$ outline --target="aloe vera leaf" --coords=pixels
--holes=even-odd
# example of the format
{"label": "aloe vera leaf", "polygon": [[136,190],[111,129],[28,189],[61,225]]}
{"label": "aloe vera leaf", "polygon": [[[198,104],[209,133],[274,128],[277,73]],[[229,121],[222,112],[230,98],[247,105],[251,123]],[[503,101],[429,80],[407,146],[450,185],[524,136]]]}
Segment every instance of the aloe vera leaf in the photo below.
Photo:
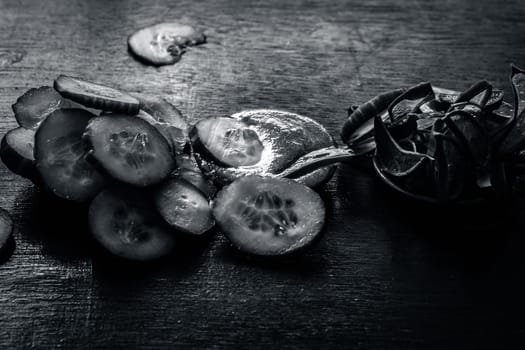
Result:
{"label": "aloe vera leaf", "polygon": [[309,173],[319,168],[336,163],[344,161],[348,161],[359,155],[355,153],[350,149],[346,148],[340,148],[332,146],[316,150],[306,154],[298,159],[291,165],[279,174],[275,175],[279,177],[296,178]]}
{"label": "aloe vera leaf", "polygon": [[381,170],[390,175],[400,177],[408,175],[424,165],[431,158],[424,154],[404,150],[394,139],[381,118],[377,116],[374,121],[374,125],[376,145],[376,159]]}
{"label": "aloe vera leaf", "polygon": [[484,108],[492,96],[492,91],[493,89],[491,84],[484,80],[483,80],[476,83],[469,88],[463,92],[459,94],[454,104],[469,102],[477,105],[481,108]]}
{"label": "aloe vera leaf", "polygon": [[388,107],[388,114],[392,122],[401,117],[411,112],[417,111],[419,106],[424,103],[434,99],[435,97],[431,84],[427,82],[425,82],[416,85],[410,88],[396,98]]}
{"label": "aloe vera leaf", "polygon": [[490,149],[489,136],[476,118],[471,114],[463,110],[459,110],[448,113],[444,120],[450,131],[459,141],[467,152],[473,162],[478,166],[482,165],[487,163]]}
{"label": "aloe vera leaf", "polygon": [[498,148],[498,155],[503,156],[510,154],[521,148],[525,143],[525,71],[513,65],[511,66],[511,80],[514,97],[514,113],[513,117],[505,128],[506,132]]}
{"label": "aloe vera leaf", "polygon": [[376,96],[370,100],[362,104],[357,108],[349,107],[349,115],[342,128],[341,135],[342,141],[348,145],[360,139],[371,132],[373,128],[373,118],[387,109],[391,102],[404,92],[405,88],[400,88],[383,93]]}

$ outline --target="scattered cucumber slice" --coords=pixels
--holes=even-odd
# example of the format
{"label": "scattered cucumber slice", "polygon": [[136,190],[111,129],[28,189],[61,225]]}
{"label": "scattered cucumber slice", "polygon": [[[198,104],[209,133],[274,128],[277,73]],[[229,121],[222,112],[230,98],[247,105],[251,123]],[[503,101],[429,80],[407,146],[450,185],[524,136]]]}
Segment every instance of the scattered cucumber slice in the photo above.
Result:
{"label": "scattered cucumber slice", "polygon": [[84,135],[85,142],[91,149],[90,153],[111,176],[123,182],[133,185],[142,187],[157,183],[165,179],[175,167],[175,160],[172,154],[167,140],[152,125],[141,119],[133,116],[113,114],[101,116],[91,120],[87,126]]}
{"label": "scattered cucumber slice", "polygon": [[195,235],[199,235],[204,233],[213,227],[214,222],[210,206],[207,199],[201,191],[191,184],[183,179],[178,177],[167,180],[158,190],[155,196],[155,202],[157,210],[167,223],[176,229],[183,232]]}
{"label": "scattered cucumber slice", "polygon": [[172,251],[175,245],[176,239],[174,234],[169,227],[155,211],[152,205],[146,200],[144,194],[135,189],[118,187],[105,190],[98,194],[90,205],[88,215],[89,228],[94,238],[106,249],[114,255],[127,259],[141,261],[153,260],[166,255]]}
{"label": "scattered cucumber slice", "polygon": [[139,101],[135,98],[125,93],[110,87],[90,82],[80,79],[64,75],[60,75],[54,82],[54,88],[64,97],[79,103],[85,106],[106,111],[120,112],[130,114],[137,114],[139,110]]}
{"label": "scattered cucumber slice", "polygon": [[12,107],[16,119],[19,125],[28,129],[37,129],[40,124],[49,114],[58,109],[63,108],[69,108],[73,107],[72,101],[65,100],[54,88],[47,86],[42,86],[42,87],[30,89],[20,96]]}
{"label": "scattered cucumber slice", "polygon": [[45,186],[60,198],[82,202],[91,199],[106,185],[106,178],[98,172],[86,158],[86,152],[82,143],[82,134],[89,121],[94,115],[82,109],[58,109],[48,116],[35,134],[35,142],[34,151],[36,167]]}
{"label": "scattered cucumber slice", "polygon": [[226,117],[215,117],[201,120],[195,124],[190,135],[194,148],[204,155],[208,155],[214,160],[223,165],[234,167],[256,165],[260,160],[264,147],[255,131],[242,121]]}
{"label": "scattered cucumber slice", "polygon": [[35,130],[18,127],[7,132],[2,139],[0,146],[0,157],[5,165],[14,173],[33,181],[39,176],[35,165],[34,150],[34,146]]}
{"label": "scattered cucumber slice", "polygon": [[4,255],[4,251],[5,252],[9,245],[9,241],[12,240],[13,224],[11,217],[7,211],[0,207],[0,255]]}
{"label": "scattered cucumber slice", "polygon": [[206,41],[205,35],[190,26],[176,23],[162,23],[139,29],[128,37],[128,47],[131,53],[137,58],[145,63],[157,66],[176,63],[184,52],[186,47],[200,44]]}
{"label": "scattered cucumber slice", "polygon": [[238,249],[247,253],[264,256],[278,256],[290,254],[308,246],[321,232],[325,218],[325,208],[319,195],[308,187],[291,180],[257,176],[247,176],[238,179],[221,190],[218,194],[213,206],[213,214],[217,223],[221,230]]}

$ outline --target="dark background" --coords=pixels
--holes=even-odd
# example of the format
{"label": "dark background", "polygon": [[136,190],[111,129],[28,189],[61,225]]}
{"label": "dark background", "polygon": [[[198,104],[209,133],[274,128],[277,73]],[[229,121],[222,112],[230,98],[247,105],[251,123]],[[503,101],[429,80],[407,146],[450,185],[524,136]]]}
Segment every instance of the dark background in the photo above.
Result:
{"label": "dark background", "polygon": [[[419,205],[389,191],[365,166],[344,165],[321,191],[328,209],[325,235],[316,247],[295,260],[272,263],[249,260],[233,251],[219,233],[198,242],[184,242],[178,252],[166,261],[149,266],[119,264],[99,254],[86,232],[84,209],[49,201],[26,180],[13,175],[0,163],[0,204],[15,217],[17,247],[10,260],[0,266],[0,348],[96,348],[307,348],[403,349],[412,348],[522,348],[525,334],[524,303],[524,205],[522,201],[468,208],[440,208]],[[509,62],[525,66],[525,6],[522,0],[506,1],[475,0],[449,1],[237,1],[24,1],[0,1],[0,136],[16,125],[10,106],[27,88],[50,84],[59,73],[79,76],[130,91],[142,91],[167,97],[191,120],[254,108],[275,108],[305,114],[324,124],[333,135],[338,135],[348,105],[365,101],[379,92],[428,80],[438,86],[461,90],[483,78],[504,89],[510,102]],[[137,28],[163,21],[184,21],[206,31],[208,43],[189,51],[177,65],[158,68],[144,66],[128,56],[125,38]]]}

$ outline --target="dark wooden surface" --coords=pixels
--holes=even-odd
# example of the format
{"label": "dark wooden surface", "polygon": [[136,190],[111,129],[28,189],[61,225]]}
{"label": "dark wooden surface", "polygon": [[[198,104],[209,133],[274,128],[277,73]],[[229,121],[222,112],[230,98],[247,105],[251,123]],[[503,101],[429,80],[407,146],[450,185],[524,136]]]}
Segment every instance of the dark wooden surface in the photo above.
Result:
{"label": "dark wooden surface", "polygon": [[[188,242],[169,260],[147,267],[117,264],[97,253],[86,231],[83,209],[50,202],[25,180],[13,175],[0,163],[0,205],[10,211],[16,222],[16,249],[10,260],[0,266],[0,348],[93,348],[316,348],[395,349],[420,348],[522,348],[525,334],[524,202],[481,208],[438,209],[415,204],[390,192],[366,168],[345,165],[321,192],[328,209],[326,233],[317,246],[298,259],[271,264],[247,259],[231,250],[223,237],[216,234],[200,242]],[[1,1],[0,6],[0,136],[16,124],[9,106],[28,88],[48,84],[60,73],[72,74],[133,91],[142,91],[166,96],[192,120],[254,108],[275,108],[301,113],[320,121],[336,136],[349,104],[361,102],[384,90],[428,80],[439,86],[462,89],[483,78],[510,92],[507,80],[510,62],[525,66],[525,7],[522,0],[402,1],[201,1]],[[188,52],[177,65],[158,68],[143,66],[127,55],[126,37],[135,29],[159,21],[185,21],[205,30],[209,43]]]}

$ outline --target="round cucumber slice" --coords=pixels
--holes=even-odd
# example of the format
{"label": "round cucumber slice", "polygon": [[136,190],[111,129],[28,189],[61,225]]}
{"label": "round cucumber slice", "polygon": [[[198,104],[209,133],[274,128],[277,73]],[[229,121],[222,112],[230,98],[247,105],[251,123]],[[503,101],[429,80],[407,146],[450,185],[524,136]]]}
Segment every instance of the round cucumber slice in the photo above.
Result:
{"label": "round cucumber slice", "polygon": [[33,181],[39,176],[35,165],[34,152],[34,146],[35,130],[20,127],[9,131],[4,136],[0,144],[0,157],[5,165],[14,173]]}
{"label": "round cucumber slice", "polygon": [[145,63],[157,66],[176,63],[180,58],[187,46],[194,46],[205,42],[206,38],[204,34],[187,25],[175,23],[161,23],[144,28],[139,29],[128,37],[128,47],[131,53],[137,58]]}
{"label": "round cucumber slice", "polygon": [[213,214],[217,223],[221,230],[238,249],[247,253],[263,256],[280,256],[290,254],[308,246],[320,233],[324,224],[325,216],[325,208],[319,195],[308,187],[291,180],[257,176],[247,176],[236,180],[219,192],[213,206]]}
{"label": "round cucumber slice", "polygon": [[84,136],[87,146],[91,148],[90,154],[112,177],[129,184],[142,187],[157,183],[165,179],[175,167],[175,161],[168,142],[157,129],[142,119],[126,115],[113,114],[102,116],[92,119],[86,128]]}
{"label": "round cucumber slice", "polygon": [[2,208],[0,208],[0,255],[2,255],[9,246],[9,241],[12,240],[13,222],[8,212]]}
{"label": "round cucumber slice", "polygon": [[214,222],[210,206],[208,200],[200,190],[182,178],[177,177],[168,180],[160,187],[155,196],[155,203],[158,211],[167,223],[179,231],[195,235],[201,235],[213,227]]}
{"label": "round cucumber slice", "polygon": [[176,240],[175,234],[156,212],[151,204],[146,200],[144,194],[135,189],[116,187],[102,191],[90,204],[88,215],[89,228],[94,238],[107,250],[114,255],[127,259],[139,261],[149,261],[165,256],[173,250]]}
{"label": "round cucumber slice", "polygon": [[28,129],[37,129],[38,127],[45,118],[54,111],[61,108],[70,108],[74,107],[71,101],[65,100],[54,88],[47,86],[43,86],[38,88],[32,88],[27,91],[21,96],[17,100],[12,106],[15,117],[19,125]]}
{"label": "round cucumber slice", "polygon": [[250,128],[248,124],[236,119],[225,117],[214,117],[198,121],[193,128],[190,136],[195,149],[214,160],[223,165],[233,167],[256,165],[260,160],[264,147],[257,134],[257,132]]}
{"label": "round cucumber slice", "polygon": [[86,152],[82,143],[82,135],[87,124],[94,115],[82,109],[58,109],[48,116],[35,134],[35,146],[34,151],[36,167],[45,186],[60,198],[82,202],[91,199],[106,185],[106,178],[95,169],[93,165],[86,159]]}

